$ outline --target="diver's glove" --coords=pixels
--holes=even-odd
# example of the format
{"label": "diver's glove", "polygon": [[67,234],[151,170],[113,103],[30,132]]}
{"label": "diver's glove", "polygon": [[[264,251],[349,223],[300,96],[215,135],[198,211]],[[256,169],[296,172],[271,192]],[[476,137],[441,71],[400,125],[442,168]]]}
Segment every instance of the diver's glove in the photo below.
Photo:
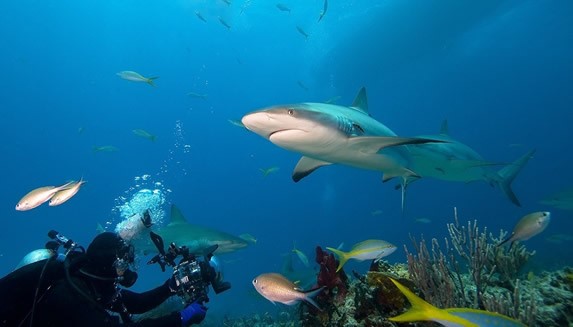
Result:
{"label": "diver's glove", "polygon": [[205,318],[206,312],[208,308],[201,304],[197,301],[195,301],[182,310],[180,313],[183,326],[187,326],[193,324],[197,324],[201,322]]}

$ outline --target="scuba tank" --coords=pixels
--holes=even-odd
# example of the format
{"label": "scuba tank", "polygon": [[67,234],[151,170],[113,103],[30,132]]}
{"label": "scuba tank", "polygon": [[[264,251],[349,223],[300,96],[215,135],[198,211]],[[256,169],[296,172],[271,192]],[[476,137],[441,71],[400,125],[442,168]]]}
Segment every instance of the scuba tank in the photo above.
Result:
{"label": "scuba tank", "polygon": [[[47,234],[55,241],[49,241],[46,245],[46,249],[37,250],[33,251],[26,255],[15,270],[7,275],[0,279],[0,326],[21,326],[23,322],[29,319],[33,319],[33,315],[36,304],[55,281],[66,278],[66,268],[64,262],[66,260],[72,260],[82,255],[83,248],[54,231]],[[57,252],[60,245],[64,245],[65,251],[63,254]]]}

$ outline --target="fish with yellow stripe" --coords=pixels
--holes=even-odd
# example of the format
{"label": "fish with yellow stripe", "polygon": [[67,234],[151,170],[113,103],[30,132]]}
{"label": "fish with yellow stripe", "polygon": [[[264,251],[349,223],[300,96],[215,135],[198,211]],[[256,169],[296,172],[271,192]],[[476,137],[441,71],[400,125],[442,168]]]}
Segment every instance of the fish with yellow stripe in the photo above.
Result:
{"label": "fish with yellow stripe", "polygon": [[423,300],[397,281],[391,278],[389,278],[406,297],[412,306],[409,310],[402,314],[395,317],[388,318],[390,321],[397,322],[433,321],[447,327],[526,327],[521,322],[501,314],[489,311],[466,308],[456,308],[440,309]]}
{"label": "fish with yellow stripe", "polygon": [[391,243],[381,240],[377,240],[369,239],[371,240],[366,240],[359,243],[355,244],[349,252],[345,252],[335,248],[327,247],[327,249],[334,253],[338,257],[339,265],[336,271],[337,273],[349,259],[354,259],[360,261],[369,260],[373,260],[377,261],[395,251],[397,247]]}

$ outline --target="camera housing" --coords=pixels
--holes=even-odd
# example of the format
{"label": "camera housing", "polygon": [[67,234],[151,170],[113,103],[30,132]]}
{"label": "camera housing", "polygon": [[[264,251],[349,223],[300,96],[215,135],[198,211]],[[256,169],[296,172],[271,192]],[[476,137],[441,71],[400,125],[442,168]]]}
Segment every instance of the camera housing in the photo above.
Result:
{"label": "camera housing", "polygon": [[[210,263],[214,251],[218,248],[217,244],[204,250],[205,255],[202,256],[202,260],[193,254],[189,253],[189,249],[185,246],[178,247],[175,243],[171,243],[166,253],[163,246],[163,239],[156,233],[150,232],[150,236],[153,242],[160,252],[150,260],[148,264],[158,263],[164,272],[166,264],[173,268],[173,277],[177,287],[176,291],[179,297],[187,304],[197,301],[202,302],[209,302],[208,298],[209,286],[211,286],[216,294],[223,292],[231,288],[231,283],[223,281],[223,276]],[[182,257],[179,263],[174,263],[178,256]]]}

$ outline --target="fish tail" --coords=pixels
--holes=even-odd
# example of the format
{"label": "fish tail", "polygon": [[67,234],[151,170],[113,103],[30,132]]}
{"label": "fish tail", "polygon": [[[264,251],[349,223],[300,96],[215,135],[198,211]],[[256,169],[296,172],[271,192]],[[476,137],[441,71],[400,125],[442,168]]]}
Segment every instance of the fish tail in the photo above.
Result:
{"label": "fish tail", "polygon": [[[448,321],[452,321],[452,319],[457,322],[464,319],[454,316],[438,308],[433,306],[416,295],[397,281],[389,277],[389,278],[406,297],[411,304],[411,308],[403,314],[393,317],[388,318],[390,321],[399,322],[428,321],[438,319]],[[461,326],[471,326],[468,324],[461,324]]]}
{"label": "fish tail", "polygon": [[493,182],[498,185],[511,202],[518,206],[521,206],[520,202],[512,190],[511,185],[513,181],[517,175],[533,155],[536,150],[532,150],[527,153],[512,163],[504,167],[497,172],[493,178]]}
{"label": "fish tail", "polygon": [[348,260],[348,256],[346,252],[334,248],[328,247],[325,248],[329,250],[332,252],[338,257],[339,263],[336,272],[340,271],[341,269]]}
{"label": "fish tail", "polygon": [[[512,233],[511,235],[504,240],[500,242],[497,246],[498,247],[508,242],[508,241],[512,241],[511,244],[512,247],[513,245],[513,238],[514,234]],[[510,248],[511,250],[511,247]]]}
{"label": "fish tail", "polygon": [[154,84],[154,80],[160,77],[158,76],[154,76],[156,77],[151,77],[147,78],[147,81],[146,82],[150,85],[155,87],[156,85]]}
{"label": "fish tail", "polygon": [[319,311],[323,311],[322,310],[318,305],[312,298],[322,291],[324,288],[324,286],[318,288],[307,291],[304,292],[305,295],[303,300],[317,308]]}

